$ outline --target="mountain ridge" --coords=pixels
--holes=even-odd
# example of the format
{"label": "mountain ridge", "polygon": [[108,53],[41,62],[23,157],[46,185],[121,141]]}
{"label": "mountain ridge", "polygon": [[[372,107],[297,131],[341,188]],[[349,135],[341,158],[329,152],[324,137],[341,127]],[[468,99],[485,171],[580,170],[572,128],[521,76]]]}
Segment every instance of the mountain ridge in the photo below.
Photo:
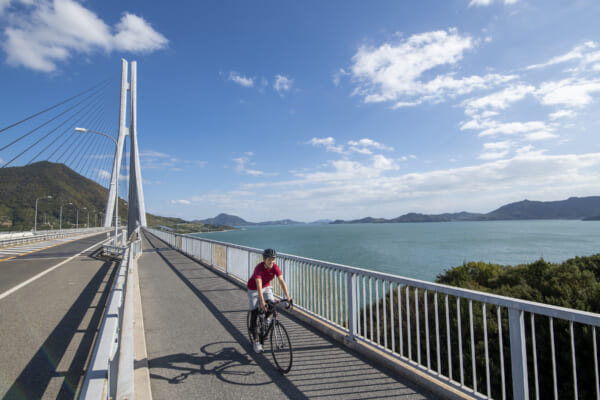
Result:
{"label": "mountain ridge", "polygon": [[391,223],[414,222],[439,222],[472,221],[515,220],[565,219],[594,220],[600,215],[600,196],[591,196],[587,197],[571,197],[565,200],[553,201],[536,201],[524,200],[504,205],[488,213],[474,213],[466,212],[435,214],[410,213],[391,219],[369,217],[350,221],[340,220],[333,221],[334,224],[355,223]]}
{"label": "mountain ridge", "polygon": [[[504,205],[488,213],[475,213],[464,211],[455,213],[425,214],[411,212],[392,219],[369,217],[351,220],[320,220],[312,223],[350,224],[359,223],[401,223],[434,222],[481,221],[508,220],[566,219],[575,219],[591,221],[600,219],[600,196],[590,196],[588,197],[571,197],[565,200],[553,201],[538,201],[524,200]],[[215,217],[196,221],[203,223],[218,225],[224,224],[232,226],[252,226],[306,224],[303,222],[294,221],[289,219],[256,223],[247,221],[240,217],[233,215],[222,213]]]}
{"label": "mountain ridge", "polygon": [[257,226],[280,225],[291,225],[304,224],[304,222],[294,221],[290,219],[286,219],[274,221],[270,221],[260,222],[256,223],[247,221],[237,216],[224,213],[221,213],[215,217],[201,220],[196,220],[193,222],[198,222],[206,224],[217,225],[242,226]]}
{"label": "mountain ridge", "polygon": [[[37,230],[58,229],[61,224],[63,229],[74,227],[77,223],[81,226],[88,225],[88,214],[90,226],[102,226],[108,190],[96,182],[79,174],[63,164],[41,161],[29,165],[17,167],[0,168],[0,231],[25,231],[33,228],[35,217],[35,203],[38,198]],[[178,218],[164,217],[146,213],[148,226],[155,227],[160,225],[168,227],[179,233],[187,233],[203,231],[223,230],[231,227],[194,223]],[[126,224],[127,218],[127,202],[119,197],[119,215]]]}

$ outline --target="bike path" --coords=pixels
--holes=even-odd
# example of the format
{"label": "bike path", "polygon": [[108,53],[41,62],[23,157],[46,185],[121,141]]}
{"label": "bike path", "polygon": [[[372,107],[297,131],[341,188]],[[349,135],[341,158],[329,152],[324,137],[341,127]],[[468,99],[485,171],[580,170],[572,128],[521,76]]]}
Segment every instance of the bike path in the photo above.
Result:
{"label": "bike path", "polygon": [[375,366],[352,351],[282,313],[280,317],[290,335],[294,349],[292,370],[284,376],[274,367],[270,353],[254,354],[248,341],[246,324],[247,302],[246,291],[197,262],[170,248],[164,242],[146,233],[143,242],[143,250],[138,269],[153,400],[181,398],[226,399],[278,399],[282,398],[301,399],[366,399],[399,398],[407,400],[437,398],[429,392]]}

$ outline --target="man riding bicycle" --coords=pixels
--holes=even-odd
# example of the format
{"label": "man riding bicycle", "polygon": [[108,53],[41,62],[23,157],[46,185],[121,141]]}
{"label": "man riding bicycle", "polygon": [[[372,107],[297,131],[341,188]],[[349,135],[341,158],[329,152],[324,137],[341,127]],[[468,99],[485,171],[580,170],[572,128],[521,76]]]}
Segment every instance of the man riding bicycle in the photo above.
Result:
{"label": "man riding bicycle", "polygon": [[287,298],[291,306],[292,300],[289,294],[287,286],[284,280],[279,266],[275,263],[276,251],[272,249],[265,249],[263,253],[263,262],[256,265],[253,275],[249,278],[247,286],[248,290],[249,309],[251,313],[250,331],[253,337],[253,347],[255,352],[259,353],[263,351],[261,343],[260,344],[256,330],[259,312],[267,312],[266,301],[274,301],[273,291],[270,282],[276,275]]}

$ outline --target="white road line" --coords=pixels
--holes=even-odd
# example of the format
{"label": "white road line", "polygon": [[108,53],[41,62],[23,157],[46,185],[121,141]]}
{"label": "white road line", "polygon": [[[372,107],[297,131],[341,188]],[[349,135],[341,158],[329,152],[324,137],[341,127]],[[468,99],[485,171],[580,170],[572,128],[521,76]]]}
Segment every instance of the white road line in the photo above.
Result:
{"label": "white road line", "polygon": [[1,300],[20,289],[40,278],[50,272],[79,256],[97,246],[100,245],[106,241],[106,238],[100,242],[95,244],[88,248],[56,265],[46,270],[27,280],[7,291],[1,294],[0,295],[0,300]]}
{"label": "white road line", "polygon": [[12,256],[30,253],[43,249],[55,246],[75,240],[86,237],[90,236],[92,235],[84,235],[80,236],[73,236],[45,241],[4,249],[0,249],[0,256]]}

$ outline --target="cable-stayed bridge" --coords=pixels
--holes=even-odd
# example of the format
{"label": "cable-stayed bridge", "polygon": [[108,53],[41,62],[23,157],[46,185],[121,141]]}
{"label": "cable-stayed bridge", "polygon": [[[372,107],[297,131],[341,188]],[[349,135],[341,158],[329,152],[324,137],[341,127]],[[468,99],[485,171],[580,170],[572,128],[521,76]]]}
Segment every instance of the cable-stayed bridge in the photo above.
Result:
{"label": "cable-stayed bridge", "polygon": [[[58,193],[34,193],[35,213],[31,231],[0,235],[0,393],[3,398],[83,398],[87,399],[256,398],[424,399],[451,398],[600,398],[597,331],[600,315],[452,287],[284,254],[277,256],[296,306],[281,316],[291,336],[294,355],[292,371],[284,375],[278,372],[269,353],[254,354],[247,337],[245,284],[260,259],[260,250],[147,228],[136,130],[136,64],[123,61],[120,78],[111,78],[29,116],[0,128],[0,161],[2,170],[48,161],[63,164],[106,188],[100,223],[89,220],[90,204],[77,204]],[[58,223],[70,229],[48,230],[37,209],[48,211],[49,202],[60,208]],[[119,197],[127,199],[127,223],[119,224]],[[74,224],[72,214],[62,220],[70,208],[78,209]]]}

